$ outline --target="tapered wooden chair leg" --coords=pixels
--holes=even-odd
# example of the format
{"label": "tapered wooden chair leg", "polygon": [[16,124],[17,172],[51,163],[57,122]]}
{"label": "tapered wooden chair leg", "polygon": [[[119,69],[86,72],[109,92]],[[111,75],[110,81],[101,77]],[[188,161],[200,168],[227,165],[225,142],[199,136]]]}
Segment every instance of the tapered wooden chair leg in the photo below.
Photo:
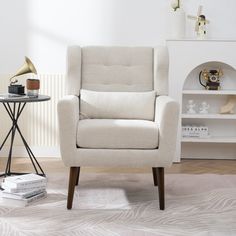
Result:
{"label": "tapered wooden chair leg", "polygon": [[74,192],[75,187],[77,179],[78,167],[70,167],[69,185],[68,190],[67,207],[67,209],[71,209],[72,207]]}
{"label": "tapered wooden chair leg", "polygon": [[153,176],[154,186],[158,186],[157,177],[157,169],[158,168],[154,167],[152,169]]}
{"label": "tapered wooden chair leg", "polygon": [[80,173],[80,167],[77,168],[77,173],[76,186],[78,186]]}
{"label": "tapered wooden chair leg", "polygon": [[160,210],[164,210],[165,208],[165,195],[164,178],[164,168],[162,167],[158,167],[157,170],[157,176],[158,186],[159,198],[159,202]]}

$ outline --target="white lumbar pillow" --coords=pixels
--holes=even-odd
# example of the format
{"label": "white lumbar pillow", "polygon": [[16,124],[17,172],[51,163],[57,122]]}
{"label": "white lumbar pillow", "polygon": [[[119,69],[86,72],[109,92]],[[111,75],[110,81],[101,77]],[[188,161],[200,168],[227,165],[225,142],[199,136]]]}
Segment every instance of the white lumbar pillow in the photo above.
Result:
{"label": "white lumbar pillow", "polygon": [[141,92],[102,92],[86,90],[82,89],[80,92],[80,108],[81,118],[108,119],[134,119],[153,120],[154,118],[155,93],[155,91]]}

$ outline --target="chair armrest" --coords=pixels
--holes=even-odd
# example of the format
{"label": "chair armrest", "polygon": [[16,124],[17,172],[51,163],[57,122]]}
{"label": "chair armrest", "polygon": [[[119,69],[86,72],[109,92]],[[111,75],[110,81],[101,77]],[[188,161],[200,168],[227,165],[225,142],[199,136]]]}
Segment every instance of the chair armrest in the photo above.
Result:
{"label": "chair armrest", "polygon": [[177,133],[179,118],[179,104],[171,98],[167,96],[158,96],[156,99],[155,118],[155,122],[158,124],[159,128],[159,144],[160,158],[160,162],[163,163],[163,166],[170,166],[172,163],[175,156],[177,140]]}
{"label": "chair armrest", "polygon": [[57,110],[58,108],[58,117],[59,129],[60,145],[61,155],[64,163],[69,165],[74,161],[71,158],[76,155],[74,155],[76,148],[76,142],[77,124],[79,120],[79,97],[78,97],[74,95],[68,95],[64,97],[58,102]]}

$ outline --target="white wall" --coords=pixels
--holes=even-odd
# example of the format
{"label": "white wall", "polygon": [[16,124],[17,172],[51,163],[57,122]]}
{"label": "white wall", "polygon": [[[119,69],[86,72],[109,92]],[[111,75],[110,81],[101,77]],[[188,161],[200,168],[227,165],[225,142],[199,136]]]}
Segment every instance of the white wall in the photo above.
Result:
{"label": "white wall", "polygon": [[[65,73],[65,53],[67,45],[73,44],[90,45],[156,45],[165,43],[167,27],[167,13],[169,9],[170,0],[19,0],[0,0],[0,73],[12,73],[22,64],[23,56],[28,55],[36,65],[40,73]],[[195,15],[199,4],[204,5],[204,13],[210,19],[211,23],[209,27],[209,37],[214,38],[236,38],[236,13],[235,15],[236,4],[236,0],[183,0],[183,4],[186,12]],[[194,22],[187,20],[187,36],[193,36],[193,32]]]}
{"label": "white wall", "polygon": [[[14,73],[23,62],[25,55],[29,56],[35,64],[40,75],[41,82],[41,92],[52,96],[52,101],[40,104],[34,104],[24,113],[24,117],[20,120],[23,133],[30,145],[36,147],[36,156],[50,156],[57,155],[58,145],[56,119],[56,105],[58,100],[63,94],[63,87],[65,68],[65,57],[67,45],[75,44],[88,45],[129,45],[152,46],[165,43],[168,29],[167,16],[170,10],[170,0],[0,0],[0,92],[6,92],[8,83],[9,73]],[[209,38],[236,38],[236,16],[235,12],[236,6],[236,0],[183,0],[183,4],[187,13],[196,14],[199,3],[204,5],[204,12],[211,22],[209,29]],[[2,141],[11,124],[2,106],[0,106],[0,139]],[[187,19],[187,37],[193,37],[194,22]],[[20,149],[16,149],[15,156],[22,156],[23,148],[20,143],[16,142]],[[44,117],[45,111],[50,111],[48,117]],[[6,152],[0,152],[0,155],[6,156]],[[21,84],[25,82],[25,78],[20,80]]]}

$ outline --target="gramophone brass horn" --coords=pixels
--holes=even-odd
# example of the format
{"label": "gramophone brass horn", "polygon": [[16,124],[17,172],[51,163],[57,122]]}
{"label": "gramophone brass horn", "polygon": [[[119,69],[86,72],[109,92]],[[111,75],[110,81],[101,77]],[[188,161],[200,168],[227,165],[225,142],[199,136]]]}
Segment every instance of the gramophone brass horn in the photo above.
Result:
{"label": "gramophone brass horn", "polygon": [[35,68],[35,67],[31,61],[28,57],[25,57],[25,62],[22,66],[17,72],[16,74],[9,79],[10,81],[10,85],[14,84],[18,82],[18,80],[16,79],[12,81],[13,78],[20,75],[31,73],[37,74],[37,72]]}

